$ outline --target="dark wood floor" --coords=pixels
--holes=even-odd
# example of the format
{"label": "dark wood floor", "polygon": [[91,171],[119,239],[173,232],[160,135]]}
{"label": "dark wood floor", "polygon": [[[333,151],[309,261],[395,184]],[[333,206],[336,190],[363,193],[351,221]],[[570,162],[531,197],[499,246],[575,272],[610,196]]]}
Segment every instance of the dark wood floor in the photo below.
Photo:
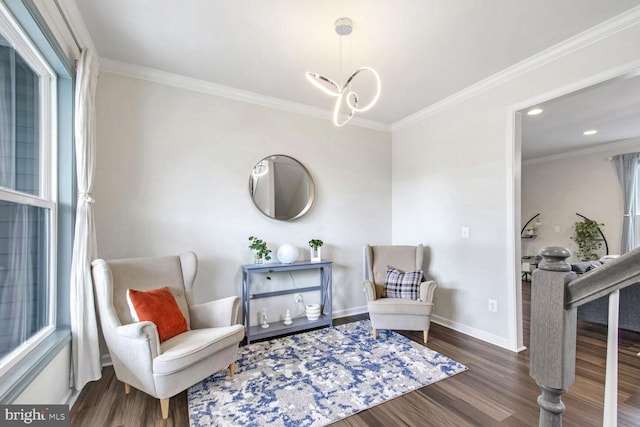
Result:
{"label": "dark wood floor", "polygon": [[[446,380],[433,384],[337,422],[333,426],[346,427],[377,426],[381,427],[402,426],[533,426],[538,424],[538,407],[536,403],[539,390],[528,374],[528,351],[516,354],[432,323],[429,339],[429,347],[467,366],[469,370]],[[103,379],[85,386],[70,414],[70,426],[189,426],[186,391],[170,399],[170,419],[162,421],[158,401],[134,389],[126,397],[122,384],[116,380],[112,368],[108,367],[103,370]],[[567,409],[563,418],[565,426],[601,426],[606,348],[606,327],[580,322],[578,334],[576,380],[563,399]],[[640,334],[621,330],[619,356],[619,426],[640,426],[640,356]],[[528,336],[528,322],[530,286],[526,281],[523,285],[525,319],[524,330]],[[415,341],[421,342],[422,332],[400,332]],[[364,315],[335,320],[336,325],[368,317]]]}

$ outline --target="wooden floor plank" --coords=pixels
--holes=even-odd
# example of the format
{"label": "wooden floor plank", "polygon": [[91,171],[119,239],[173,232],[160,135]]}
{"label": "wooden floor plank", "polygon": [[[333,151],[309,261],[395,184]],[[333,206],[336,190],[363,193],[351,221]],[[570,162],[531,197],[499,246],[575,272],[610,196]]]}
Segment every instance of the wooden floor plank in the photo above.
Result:
{"label": "wooden floor plank", "polygon": [[[428,347],[468,366],[469,370],[341,420],[333,424],[340,427],[445,426],[508,426],[517,427],[537,425],[539,410],[536,401],[540,391],[528,374],[528,351],[514,353],[432,323]],[[162,427],[185,427],[189,425],[186,391],[171,398],[169,419],[162,421],[159,401],[133,388],[129,395],[125,395],[123,385],[115,377],[112,367],[105,367],[101,380],[89,383],[81,393],[70,413],[70,426],[119,427],[157,426]],[[579,321],[576,354],[576,381],[563,399],[567,408],[563,418],[564,426],[600,426],[602,415],[606,346],[606,327]],[[640,357],[636,356],[640,349],[640,334],[620,330],[619,401],[619,413],[618,426],[623,427],[640,426]],[[525,345],[528,345],[528,333],[530,286],[526,281],[523,285]],[[334,320],[336,325],[368,318],[366,314]],[[398,331],[418,343],[422,342],[422,332]]]}

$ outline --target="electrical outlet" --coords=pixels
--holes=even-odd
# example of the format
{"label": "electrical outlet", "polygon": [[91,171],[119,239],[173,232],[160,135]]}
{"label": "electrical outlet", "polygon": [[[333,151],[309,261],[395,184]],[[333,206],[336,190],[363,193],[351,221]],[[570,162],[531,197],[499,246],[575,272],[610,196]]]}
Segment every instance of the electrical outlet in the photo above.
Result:
{"label": "electrical outlet", "polygon": [[461,229],[461,238],[464,239],[469,239],[470,235],[470,231],[469,227],[465,226],[462,226]]}
{"label": "electrical outlet", "polygon": [[296,294],[295,297],[295,302],[297,303],[301,303],[302,301],[302,295],[300,294]]}
{"label": "electrical outlet", "polygon": [[488,302],[488,310],[491,312],[497,312],[498,310],[497,304],[497,300],[491,299],[489,299]]}

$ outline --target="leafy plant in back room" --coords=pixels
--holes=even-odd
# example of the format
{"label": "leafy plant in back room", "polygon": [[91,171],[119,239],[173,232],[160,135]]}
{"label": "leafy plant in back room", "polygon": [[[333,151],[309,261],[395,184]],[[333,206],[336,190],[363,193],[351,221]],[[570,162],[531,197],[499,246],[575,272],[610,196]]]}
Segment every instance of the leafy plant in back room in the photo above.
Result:
{"label": "leafy plant in back room", "polygon": [[586,218],[574,224],[574,234],[572,238],[578,245],[578,258],[582,261],[588,261],[597,259],[598,255],[594,252],[602,247],[602,240],[600,228],[605,224]]}

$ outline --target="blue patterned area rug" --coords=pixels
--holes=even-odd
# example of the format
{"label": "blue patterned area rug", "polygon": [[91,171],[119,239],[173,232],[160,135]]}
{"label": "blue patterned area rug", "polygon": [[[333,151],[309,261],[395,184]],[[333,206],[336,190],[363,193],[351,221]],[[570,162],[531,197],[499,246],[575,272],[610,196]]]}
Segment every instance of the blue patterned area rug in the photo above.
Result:
{"label": "blue patterned area rug", "polygon": [[240,348],[234,379],[225,370],[208,378],[188,390],[190,426],[323,426],[399,396],[466,370],[465,366],[391,331],[379,330],[377,341],[372,338],[371,323],[367,320],[256,343]]}

